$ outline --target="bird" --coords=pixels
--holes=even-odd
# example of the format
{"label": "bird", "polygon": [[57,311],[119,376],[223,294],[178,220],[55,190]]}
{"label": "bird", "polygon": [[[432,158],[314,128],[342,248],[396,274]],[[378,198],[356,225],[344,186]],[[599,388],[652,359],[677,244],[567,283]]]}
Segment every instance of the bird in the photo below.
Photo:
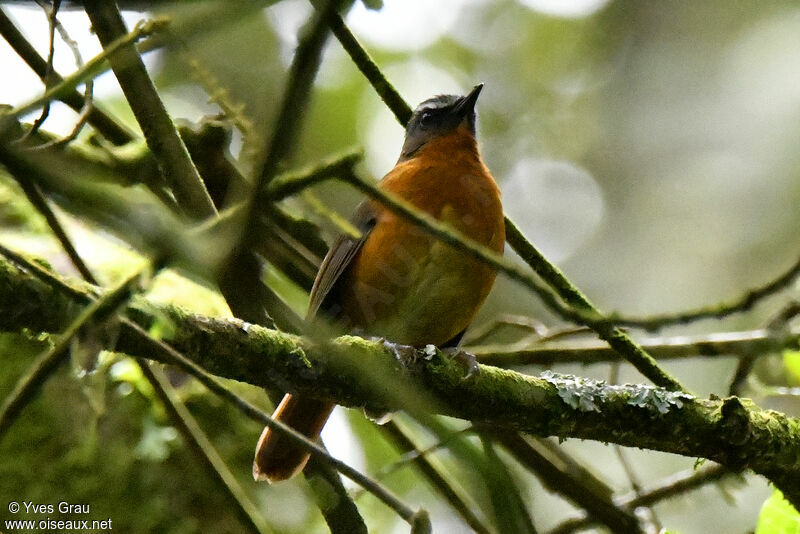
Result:
{"label": "bird", "polygon": [[[307,318],[310,324],[322,320],[335,325],[340,333],[352,332],[412,347],[457,347],[463,334],[489,293],[497,274],[496,269],[435,237],[422,228],[373,199],[367,199],[356,210],[351,220],[361,236],[343,235],[334,242],[321,264],[311,291]],[[397,164],[378,184],[379,188],[398,197],[499,254],[503,253],[505,241],[504,218],[499,187],[481,158],[476,138],[476,103],[484,84],[479,83],[466,95],[438,95],[424,101],[416,107],[406,127],[405,138]],[[257,444],[253,468],[254,479],[275,482],[290,479],[305,467],[310,454],[285,436],[266,427]],[[317,440],[335,405],[331,402],[288,392],[272,416],[313,440]]]}

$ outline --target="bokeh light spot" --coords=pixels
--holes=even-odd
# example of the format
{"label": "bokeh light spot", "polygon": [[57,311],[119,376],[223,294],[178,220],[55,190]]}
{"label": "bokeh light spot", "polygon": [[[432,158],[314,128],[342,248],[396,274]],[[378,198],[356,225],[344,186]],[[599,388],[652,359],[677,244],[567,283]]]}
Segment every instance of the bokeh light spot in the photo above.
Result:
{"label": "bokeh light spot", "polygon": [[425,0],[386,0],[381,10],[368,10],[362,2],[357,2],[347,17],[348,24],[355,34],[370,44],[393,50],[415,50],[422,49],[435,42],[449,31],[466,3],[455,0],[443,0],[432,2]]}
{"label": "bokeh light spot", "polygon": [[506,181],[502,183],[504,209],[509,216],[543,253],[554,261],[560,261],[572,254],[596,229],[603,215],[604,207],[600,188],[588,172],[568,162],[528,158],[517,163]]}
{"label": "bokeh light spot", "polygon": [[552,16],[568,18],[577,18],[589,16],[595,13],[604,7],[608,2],[608,0],[521,0],[522,4],[538,12]]}

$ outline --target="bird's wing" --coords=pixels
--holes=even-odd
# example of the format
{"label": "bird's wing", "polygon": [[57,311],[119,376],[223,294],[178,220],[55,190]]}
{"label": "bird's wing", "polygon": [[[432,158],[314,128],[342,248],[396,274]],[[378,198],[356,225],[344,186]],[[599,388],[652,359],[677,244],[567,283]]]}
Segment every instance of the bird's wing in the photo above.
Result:
{"label": "bird's wing", "polygon": [[358,252],[368,237],[375,224],[377,216],[373,204],[369,201],[365,201],[357,208],[350,222],[360,231],[361,236],[357,239],[345,234],[341,235],[331,247],[323,260],[312,288],[308,314],[309,319],[315,317],[318,312],[325,312],[327,307],[326,298],[331,292],[335,285]]}

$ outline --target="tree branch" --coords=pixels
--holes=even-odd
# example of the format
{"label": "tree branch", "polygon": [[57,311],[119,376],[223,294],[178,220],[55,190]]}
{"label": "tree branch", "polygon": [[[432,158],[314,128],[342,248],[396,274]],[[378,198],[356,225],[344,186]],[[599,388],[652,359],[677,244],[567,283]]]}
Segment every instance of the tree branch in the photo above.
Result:
{"label": "tree branch", "polygon": [[[422,509],[415,512],[401,501],[390,491],[377,481],[364,475],[343,462],[329,455],[323,446],[317,444],[283,423],[272,418],[222,385],[220,381],[171,346],[162,341],[151,338],[144,329],[126,317],[120,317],[120,324],[125,336],[137,341],[147,354],[158,356],[151,359],[176,366],[196,378],[211,391],[231,403],[245,415],[287,436],[312,454],[310,464],[313,475],[320,475],[330,482],[327,476],[339,472],[357,483],[391,508],[412,525],[412,532],[426,533],[430,531],[430,522],[426,511]],[[62,319],[68,322],[77,312],[74,306],[78,303],[87,305],[86,309],[78,314],[76,322],[96,307],[98,302],[109,301],[115,292],[110,292],[100,298],[96,297],[97,289],[87,283],[81,288],[68,284],[53,273],[0,245],[1,253],[29,272],[31,278],[39,281],[44,287],[30,288],[33,295],[40,291],[52,291],[49,296],[60,305],[65,303],[60,298],[67,297],[67,302]],[[342,525],[345,513],[341,510],[348,503],[340,503],[333,509],[322,510],[327,520],[334,519],[337,527]],[[19,394],[14,394],[7,399],[13,409],[17,409]],[[19,382],[27,390],[34,381],[27,377]],[[24,284],[16,285],[10,280],[6,280],[12,283],[14,290],[24,291]],[[6,415],[0,414],[0,426],[8,423]],[[4,266],[15,267],[0,261],[0,271]],[[167,317],[162,314],[155,312],[161,321]],[[350,514],[350,521],[357,515],[357,511]],[[337,473],[335,481],[341,486]],[[360,532],[352,527],[349,532]],[[41,375],[38,369],[33,375]],[[25,392],[23,398],[27,399],[29,395]]]}
{"label": "tree branch", "polygon": [[[551,374],[535,377],[482,365],[478,374],[465,380],[463,366],[438,352],[422,350],[416,360],[401,367],[393,353],[381,343],[346,335],[321,345],[307,339],[234,320],[222,320],[188,314],[174,307],[156,308],[140,299],[127,309],[129,317],[147,328],[154,319],[150,312],[173,322],[175,329],[171,344],[200,366],[214,374],[268,388],[284,388],[347,406],[367,407],[374,411],[400,408],[390,393],[375,388],[363,366],[379,363],[388,375],[383,383],[415,382],[438,399],[437,410],[451,416],[547,436],[588,439],[690,456],[708,458],[737,471],[748,467],[772,480],[796,506],[800,503],[800,421],[780,413],[760,409],[748,401],[733,397],[725,399],[699,399],[688,394],[644,385],[609,386],[602,382]],[[24,327],[54,331],[62,329],[77,312],[73,298],[51,298],[52,290],[39,280],[5,262],[0,262],[0,310],[0,329],[17,332]],[[122,332],[115,349],[137,356],[161,360],[148,343]],[[23,305],[18,299],[23,293],[27,298]]]}
{"label": "tree branch", "polygon": [[367,79],[387,106],[394,114],[400,124],[404,126],[411,118],[412,110],[399,93],[383,74],[377,65],[346,25],[340,15],[335,14],[328,19],[332,32],[358,68]]}

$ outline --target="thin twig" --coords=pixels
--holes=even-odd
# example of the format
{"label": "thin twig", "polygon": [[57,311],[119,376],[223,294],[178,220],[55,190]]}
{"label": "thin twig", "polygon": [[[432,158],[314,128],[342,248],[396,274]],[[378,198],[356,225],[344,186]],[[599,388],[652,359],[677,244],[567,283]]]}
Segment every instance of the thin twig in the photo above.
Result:
{"label": "thin twig", "polygon": [[94,108],[93,99],[93,80],[88,80],[85,85],[84,98],[84,106],[79,113],[77,120],[71,131],[63,138],[48,142],[38,148],[44,149],[45,148],[65,146],[76,139],[88,121],[91,114]]}
{"label": "thin twig", "polygon": [[693,490],[711,482],[715,482],[723,478],[740,476],[740,474],[722,465],[715,465],[694,469],[688,469],[670,476],[643,489],[640,495],[629,493],[622,495],[615,499],[619,504],[633,508],[641,506],[649,506],[666,499],[683,494],[688,491]]}
{"label": "thin twig", "polygon": [[800,257],[789,268],[777,277],[763,285],[751,289],[732,301],[706,306],[692,310],[669,314],[663,314],[651,316],[644,318],[637,318],[616,314],[609,315],[610,320],[620,325],[642,328],[651,331],[675,324],[684,324],[704,319],[721,319],[737,313],[747,312],[766,298],[790,286],[800,274]]}
{"label": "thin twig", "polygon": [[[83,128],[90,120],[94,107],[93,97],[94,83],[93,79],[89,79],[85,81],[84,98],[84,102],[82,107],[79,112],[77,120],[71,131],[63,138],[45,143],[35,148],[42,149],[64,146],[70,143],[77,138]],[[72,40],[66,30],[56,18],[55,23],[63,40],[73,52],[75,59],[77,69],[83,68],[84,63],[76,42]]]}
{"label": "thin twig", "polygon": [[[4,10],[0,7],[0,33],[15,51],[37,75],[44,82],[47,78],[46,62],[38,53],[33,46],[29,43],[7,15]],[[126,128],[100,109],[93,107],[88,116],[88,121],[98,132],[115,145],[123,145],[133,139],[133,134]],[[76,111],[83,110],[86,101],[77,91],[73,90],[61,96],[60,100]],[[61,76],[53,71],[52,78],[56,84],[62,80]]]}
{"label": "thin twig", "polygon": [[[615,503],[619,506],[632,509],[642,506],[650,506],[678,495],[683,495],[704,485],[715,482],[725,478],[740,475],[721,465],[715,465],[698,469],[690,469],[676,473],[665,478],[648,487],[644,488],[641,494],[630,492],[615,498]],[[585,513],[565,520],[547,534],[566,534],[589,527],[596,522],[593,518],[588,517]]]}
{"label": "thin twig", "polygon": [[[49,30],[49,43],[45,77],[45,83],[46,89],[52,79],[54,55],[55,55],[55,34],[57,21],[56,17],[62,0],[54,0],[48,11],[46,4],[36,2],[46,11],[47,15]],[[34,121],[30,130],[25,135],[25,139],[35,134],[44,123],[49,116],[51,101],[46,101],[43,107],[39,117]]]}
{"label": "thin twig", "polygon": [[[450,440],[460,435],[475,432],[473,427],[469,426],[461,430],[452,433],[451,435],[439,440],[432,445],[423,449],[416,449],[418,448],[409,449],[397,460],[389,464],[385,465],[374,474],[375,478],[382,480],[392,474],[414,463],[420,458],[426,458],[430,455],[447,447]],[[385,424],[379,425],[381,429],[386,428],[386,425],[395,424],[391,420]]]}
{"label": "thin twig", "polygon": [[615,533],[623,533],[640,534],[642,530],[636,517],[626,510],[614,504],[608,495],[598,493],[592,487],[569,475],[560,469],[543,454],[518,433],[506,431],[489,432],[492,437],[512,454],[516,460],[533,473],[551,490],[565,497],[578,506],[582,507],[596,520],[606,525]]}
{"label": "thin twig", "polygon": [[[726,357],[749,353],[769,354],[800,346],[800,331],[777,331],[766,329],[759,329],[750,331],[724,332],[710,334],[644,338],[637,341],[649,352],[660,360],[679,359],[702,357]],[[558,364],[580,363],[585,365],[621,361],[620,354],[603,343],[593,340],[567,342],[547,343],[517,350],[506,350],[504,346],[478,346],[470,347],[470,352],[474,354],[481,363],[503,367],[522,365],[540,365],[547,366]]]}
{"label": "thin twig", "polygon": [[[65,27],[60,22],[57,17],[54,20],[57,32],[58,31],[62,41],[65,43],[72,53],[77,68],[83,65],[83,59],[77,41],[71,38]],[[43,2],[43,0],[38,1]]]}
{"label": "thin twig", "polygon": [[[119,46],[119,53],[109,56],[109,61],[135,117],[141,128],[148,146],[159,164],[167,184],[171,187],[180,206],[192,218],[200,220],[216,214],[216,209],[192,160],[151,80],[135,46],[130,41]],[[85,0],[84,6],[94,29],[104,49],[111,47],[128,33],[116,3],[103,0]]]}
{"label": "thin twig", "polygon": [[332,31],[344,49],[349,55],[354,63],[370,83],[387,106],[394,114],[400,124],[404,126],[410,120],[412,113],[411,108],[384,75],[374,61],[345,24],[341,16],[335,14],[328,19]]}
{"label": "thin twig", "polygon": [[[76,139],[86,123],[90,121],[94,109],[93,94],[94,83],[92,79],[85,81],[84,98],[84,102],[75,125],[68,135],[61,139],[46,143],[41,148],[46,148],[50,146],[64,146]],[[78,43],[72,39],[67,31],[57,18],[54,18],[55,25],[63,41],[73,53],[74,60],[77,68],[81,68],[84,64],[82,56],[79,49]]]}
{"label": "thin twig", "polygon": [[533,337],[538,338],[547,335],[548,327],[540,320],[529,316],[505,313],[499,315],[495,319],[476,328],[471,328],[468,332],[468,338],[462,341],[463,346],[474,345],[490,336],[495,334],[501,329],[505,327],[511,327],[523,329],[532,333]]}
{"label": "thin twig", "polygon": [[62,78],[60,82],[50,87],[41,95],[10,110],[5,116],[16,119],[54,100],[59,100],[72,92],[82,83],[97,76],[105,66],[105,61],[113,57],[132,43],[159,30],[166,23],[166,19],[153,19],[140,23],[130,32],[114,40],[100,53],[85,63],[83,67],[78,69],[69,75]]}
{"label": "thin twig", "polygon": [[63,227],[36,184],[25,181],[20,181],[19,184],[28,199],[35,208],[42,214],[51,230],[60,243],[72,263],[84,279],[97,286],[97,281],[92,273],[76,250]]}

